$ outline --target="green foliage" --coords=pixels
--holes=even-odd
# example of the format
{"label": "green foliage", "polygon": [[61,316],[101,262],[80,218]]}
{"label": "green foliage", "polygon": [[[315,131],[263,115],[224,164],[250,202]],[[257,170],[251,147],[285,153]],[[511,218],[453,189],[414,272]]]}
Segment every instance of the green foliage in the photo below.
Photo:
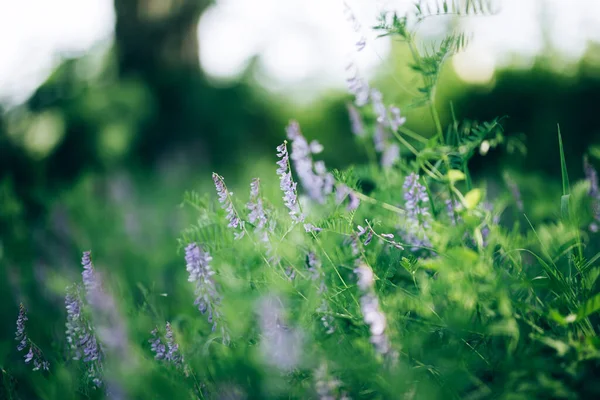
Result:
{"label": "green foliage", "polygon": [[[487,191],[486,183],[471,179],[470,163],[476,154],[507,149],[502,117],[483,122],[456,119],[442,130],[432,97],[443,60],[464,46],[464,35],[452,35],[437,47],[415,57],[414,69],[423,76],[432,117],[443,133],[430,140],[401,126],[391,131],[398,143],[413,154],[385,167],[377,164],[376,160],[332,173],[334,193],[324,189],[324,202],[309,199],[306,165],[299,165],[301,139],[289,138],[294,179],[306,186],[299,190],[303,222],[293,222],[283,202],[273,154],[272,168],[260,171],[260,191],[250,196],[248,185],[216,197],[208,175],[202,178],[202,186],[184,194],[180,209],[142,218],[149,201],[175,202],[154,192],[157,186],[138,188],[142,196],[120,181],[85,180],[69,196],[57,199],[58,212],[47,223],[58,233],[65,224],[80,234],[66,239],[58,235],[56,247],[47,251],[54,266],[63,260],[75,265],[76,254],[62,254],[59,238],[83,250],[93,248],[94,262],[103,279],[102,290],[115,301],[108,324],[89,303],[82,314],[106,330],[122,322],[126,344],[118,353],[110,340],[103,343],[106,350],[104,378],[108,385],[95,389],[86,378],[86,364],[69,356],[64,333],[63,288],[80,277],[72,269],[17,268],[22,278],[0,281],[3,301],[9,292],[25,291],[24,300],[31,311],[27,325],[30,339],[40,346],[52,364],[49,372],[30,371],[11,337],[0,342],[0,398],[115,398],[122,391],[128,398],[597,398],[600,387],[595,378],[600,370],[600,242],[598,233],[586,230],[593,218],[589,200],[590,182],[570,182],[559,131],[559,154],[562,173],[562,191],[541,180],[518,179],[525,201],[520,211],[515,193]],[[417,3],[417,11],[377,27],[409,41],[415,40],[408,22],[440,14],[469,15],[490,10],[487,1]],[[182,365],[155,358],[149,341],[156,326],[163,337],[167,320],[183,358]],[[2,181],[0,216],[7,221],[19,221],[20,205],[13,198],[11,182]],[[192,242],[211,255],[201,280],[187,273],[200,267],[189,254]],[[163,196],[176,188],[168,178],[158,183]],[[195,304],[209,301],[211,316],[202,313]],[[313,177],[323,172],[308,160]],[[255,213],[258,203],[264,211],[265,223]],[[74,220],[61,219],[61,206]],[[46,298],[30,288],[43,287]],[[54,315],[44,315],[43,310],[54,310]],[[374,128],[360,142],[371,138]]]}

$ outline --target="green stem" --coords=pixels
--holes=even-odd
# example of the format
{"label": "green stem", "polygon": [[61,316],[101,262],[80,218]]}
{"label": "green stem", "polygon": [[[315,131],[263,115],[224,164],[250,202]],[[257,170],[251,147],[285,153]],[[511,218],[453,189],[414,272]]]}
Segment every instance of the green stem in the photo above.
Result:
{"label": "green stem", "polygon": [[403,215],[407,212],[406,211],[399,208],[384,202],[379,201],[369,196],[363,194],[359,192],[355,191],[354,194],[362,201],[381,206],[381,207],[397,214]]}
{"label": "green stem", "polygon": [[437,137],[442,144],[444,143],[443,130],[440,119],[439,115],[435,106],[435,88],[432,88],[428,103],[429,103],[430,111],[432,115],[432,118],[436,127]]}

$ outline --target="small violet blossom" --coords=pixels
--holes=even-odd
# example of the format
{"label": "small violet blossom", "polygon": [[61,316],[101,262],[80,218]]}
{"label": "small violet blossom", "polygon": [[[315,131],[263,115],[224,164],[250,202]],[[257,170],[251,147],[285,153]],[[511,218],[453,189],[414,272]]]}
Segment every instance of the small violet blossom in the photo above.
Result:
{"label": "small violet blossom", "polygon": [[277,147],[277,155],[280,159],[277,163],[278,166],[277,173],[280,178],[280,188],[284,195],[283,197],[284,203],[289,210],[289,214],[294,223],[301,222],[305,219],[300,210],[297,195],[297,183],[293,181],[290,169],[289,160],[289,155],[287,149],[287,142],[285,142]]}
{"label": "small violet blossom", "polygon": [[380,163],[384,169],[388,169],[398,162],[400,158],[400,148],[398,144],[392,143],[387,146],[383,152]]}
{"label": "small violet blossom", "polygon": [[356,136],[361,137],[365,137],[365,129],[362,118],[358,110],[352,104],[348,103],[347,108],[351,126],[351,132]]}
{"label": "small violet blossom", "polygon": [[592,203],[592,213],[594,220],[590,225],[589,229],[593,232],[598,232],[600,229],[600,190],[599,185],[598,174],[596,170],[586,158],[584,160],[584,171],[586,179],[589,183],[589,187],[588,194],[591,199]]}
{"label": "small violet blossom", "polygon": [[322,161],[313,162],[312,155],[320,153],[324,147],[317,141],[308,142],[301,132],[299,125],[296,121],[291,121],[286,129],[288,139],[291,140],[291,158],[301,183],[310,198],[320,203],[324,203],[326,196],[332,193],[334,181],[333,175],[327,172],[324,162]]}
{"label": "small violet blossom", "polygon": [[250,198],[247,204],[247,208],[250,212],[248,216],[248,221],[255,226],[255,231],[258,235],[261,241],[265,243],[269,242],[268,234],[266,229],[267,225],[267,218],[262,199],[260,196],[260,182],[259,178],[254,178],[250,185]]}
{"label": "small violet blossom", "polygon": [[331,309],[326,298],[327,287],[325,281],[325,277],[320,260],[315,253],[311,252],[307,256],[308,271],[309,271],[311,280],[318,283],[319,286],[318,291],[319,296],[321,296],[321,303],[316,311],[322,314],[320,319],[323,325],[326,329],[326,334],[331,334],[335,332],[334,318],[331,314]]}
{"label": "small violet blossom", "polygon": [[222,317],[220,310],[221,296],[217,290],[217,286],[213,278],[214,272],[209,264],[212,259],[209,253],[205,251],[195,243],[191,243],[185,249],[186,270],[189,274],[188,282],[195,282],[195,292],[196,298],[194,303],[202,314],[208,313],[208,322],[213,324],[212,329],[215,330],[220,323],[224,342],[229,342],[229,337],[221,321]]}
{"label": "small violet blossom", "polygon": [[42,370],[48,371],[50,365],[37,345],[27,336],[26,327],[26,321],[28,320],[27,311],[23,304],[20,304],[19,309],[19,314],[16,323],[17,327],[16,331],[15,340],[19,342],[16,349],[20,352],[29,346],[29,349],[24,358],[26,364],[33,363],[33,371]]}
{"label": "small violet blossom", "polygon": [[357,284],[362,293],[360,299],[361,309],[365,323],[369,326],[370,336],[370,341],[374,346],[377,352],[386,357],[393,358],[397,357],[392,349],[388,338],[385,332],[386,326],[386,318],[379,306],[379,301],[375,293],[374,286],[374,275],[372,269],[364,263],[360,263],[354,271],[358,278]]}
{"label": "small violet blossom", "polygon": [[82,312],[84,305],[77,286],[73,286],[67,289],[67,293],[65,297],[65,307],[67,312],[66,333],[66,337],[68,345],[72,354],[72,359],[76,361],[81,360],[87,365],[87,378],[98,387],[103,385],[102,377],[103,373],[102,360],[104,357],[103,351],[94,331],[93,325],[87,320]]}
{"label": "small violet blossom", "polygon": [[356,195],[354,191],[344,184],[338,183],[336,186],[336,191],[335,198],[337,204],[341,204],[347,197],[348,199],[348,203],[346,207],[347,211],[354,211],[358,208],[360,204],[360,198]]}
{"label": "small violet blossom", "polygon": [[151,333],[152,337],[149,341],[151,344],[151,350],[155,355],[155,359],[159,360],[163,360],[179,368],[183,366],[184,359],[179,350],[179,345],[175,342],[174,335],[171,325],[168,321],[165,327],[166,332],[165,337],[166,344],[161,340],[157,327]]}
{"label": "small violet blossom", "polygon": [[354,69],[354,73],[350,77],[346,79],[348,90],[355,98],[355,106],[362,107],[368,104],[370,93],[370,88],[367,82],[360,75],[357,66],[353,63],[349,63],[345,70],[349,73]]}
{"label": "small violet blossom", "polygon": [[287,326],[284,322],[284,309],[283,305],[278,297],[269,295],[260,300],[257,308],[258,312],[258,318],[263,338],[261,341],[261,352],[266,363],[283,371],[290,371],[298,365],[302,356],[302,348],[303,336],[301,331]]}
{"label": "small violet blossom", "polygon": [[389,109],[391,116],[390,124],[391,128],[393,131],[397,131],[399,127],[405,124],[406,122],[406,117],[401,116],[401,112],[399,108],[394,106],[390,106]]}
{"label": "small violet blossom", "polygon": [[378,123],[384,126],[389,126],[388,115],[387,110],[383,102],[383,97],[380,91],[376,89],[371,89],[370,97],[371,101]]}
{"label": "small violet blossom", "polygon": [[229,192],[225,184],[223,177],[213,172],[212,176],[218,196],[218,200],[221,205],[221,208],[225,209],[227,213],[228,227],[238,230],[234,235],[236,240],[241,239],[244,235],[244,222],[239,217],[233,205],[231,198],[234,192]]}

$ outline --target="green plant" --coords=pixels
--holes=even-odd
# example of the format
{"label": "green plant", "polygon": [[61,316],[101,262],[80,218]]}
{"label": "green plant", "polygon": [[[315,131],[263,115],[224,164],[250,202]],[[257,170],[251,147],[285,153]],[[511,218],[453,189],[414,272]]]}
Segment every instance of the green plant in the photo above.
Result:
{"label": "green plant", "polygon": [[[179,265],[170,277],[156,266],[120,280],[114,279],[97,251],[94,265],[88,252],[83,253],[83,288],[72,288],[67,298],[69,352],[44,350],[52,359],[49,375],[33,380],[38,397],[55,397],[58,386],[78,396],[210,398],[592,398],[600,394],[598,329],[600,305],[597,280],[600,275],[598,233],[588,229],[597,216],[598,182],[590,163],[586,181],[570,184],[559,131],[562,194],[540,199],[550,211],[532,221],[533,204],[521,199],[519,181],[509,181],[505,195],[489,199],[484,185],[472,180],[468,162],[476,155],[508,144],[499,118],[486,122],[453,119],[444,130],[435,106],[435,88],[444,60],[465,45],[466,34],[454,33],[421,54],[415,45],[414,25],[436,14],[466,14],[489,11],[486,1],[442,2],[431,8],[421,3],[407,16],[385,15],[376,29],[401,37],[412,48],[414,70],[424,79],[419,102],[430,107],[437,133],[429,140],[407,128],[398,108],[385,106],[382,94],[354,76],[350,86],[358,100],[350,108],[357,138],[371,153],[372,163],[332,172],[316,157],[324,148],[316,141],[308,141],[294,120],[287,126],[287,138],[277,149],[277,167],[250,182],[248,197],[232,193],[222,175],[212,173],[217,196],[187,192],[182,203],[194,219],[179,237]],[[4,392],[11,398],[16,391],[3,365]],[[406,148],[413,156],[400,158],[400,147]],[[152,259],[152,249],[144,248],[146,260]],[[20,317],[21,338],[26,330]]]}

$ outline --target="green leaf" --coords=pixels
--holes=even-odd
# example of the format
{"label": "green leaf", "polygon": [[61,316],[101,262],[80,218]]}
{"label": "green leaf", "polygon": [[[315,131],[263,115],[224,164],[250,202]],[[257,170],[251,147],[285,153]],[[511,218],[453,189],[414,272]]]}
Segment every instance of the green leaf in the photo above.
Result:
{"label": "green leaf", "polygon": [[561,196],[561,215],[563,219],[563,220],[567,221],[569,218],[569,208],[570,194],[565,195]]}
{"label": "green leaf", "polygon": [[483,197],[483,193],[482,190],[478,189],[474,189],[470,191],[464,196],[464,204],[467,209],[471,210],[475,208],[479,203]]}
{"label": "green leaf", "polygon": [[462,171],[454,169],[452,169],[448,171],[447,176],[448,180],[453,184],[458,181],[466,180],[466,176]]}
{"label": "green leaf", "polygon": [[581,306],[576,314],[571,314],[564,316],[554,309],[549,311],[549,317],[556,322],[561,325],[565,325],[580,321],[599,311],[600,311],[600,293],[589,299]]}
{"label": "green leaf", "polygon": [[563,196],[568,195],[570,192],[569,182],[564,151],[563,145],[562,138],[559,125],[557,125],[558,129],[558,135],[560,155],[561,168],[562,180]]}
{"label": "green leaf", "polygon": [[577,319],[578,321],[589,316],[594,313],[600,311],[600,293],[594,296],[586,301],[584,305],[578,310],[577,315]]}
{"label": "green leaf", "polygon": [[592,146],[589,148],[589,152],[591,156],[597,159],[600,159],[600,146],[598,145],[594,145],[596,146]]}

